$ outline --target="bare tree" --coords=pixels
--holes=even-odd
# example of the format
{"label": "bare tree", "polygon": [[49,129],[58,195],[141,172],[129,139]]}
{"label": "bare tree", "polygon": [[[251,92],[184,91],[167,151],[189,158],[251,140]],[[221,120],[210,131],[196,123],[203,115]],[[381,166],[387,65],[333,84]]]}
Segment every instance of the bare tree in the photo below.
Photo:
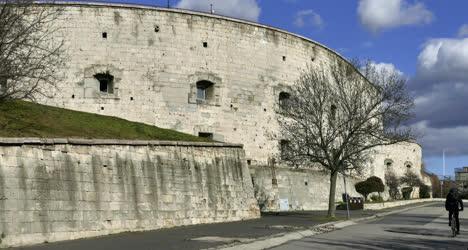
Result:
{"label": "bare tree", "polygon": [[330,176],[330,188],[328,210],[328,216],[335,217],[335,197],[337,177],[339,173],[344,174],[347,169],[350,173],[357,174],[361,173],[374,149],[379,146],[383,146],[412,140],[412,130],[401,125],[411,117],[413,102],[405,88],[406,80],[397,73],[379,69],[371,63],[359,64],[351,64],[341,60],[331,62],[328,70],[308,67],[291,88],[287,100],[281,98],[277,111],[281,135],[276,136],[281,140],[281,158],[288,163],[304,167],[316,166],[328,172]]}
{"label": "bare tree", "polygon": [[412,192],[414,191],[414,187],[419,187],[424,184],[417,174],[412,171],[408,170],[399,180],[401,184],[403,184],[407,185],[410,189],[409,196],[411,197]]}
{"label": "bare tree", "polygon": [[33,99],[39,95],[46,95],[51,88],[55,86],[58,80],[57,69],[63,62],[63,55],[62,50],[63,42],[59,38],[57,25],[56,21],[62,12],[62,8],[56,5],[44,4],[46,3],[39,4],[31,0],[5,0],[0,3],[0,101],[11,99]]}
{"label": "bare tree", "polygon": [[389,189],[389,195],[391,199],[396,200],[400,198],[399,188],[400,182],[398,178],[393,171],[387,171],[385,174],[385,179],[386,185]]}

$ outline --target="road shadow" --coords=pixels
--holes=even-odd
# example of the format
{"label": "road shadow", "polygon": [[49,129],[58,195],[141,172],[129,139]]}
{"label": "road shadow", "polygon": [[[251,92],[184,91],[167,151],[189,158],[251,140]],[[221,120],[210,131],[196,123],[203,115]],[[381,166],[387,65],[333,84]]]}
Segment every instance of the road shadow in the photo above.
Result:
{"label": "road shadow", "polygon": [[387,237],[383,238],[377,238],[361,240],[350,240],[345,242],[313,238],[309,238],[298,241],[288,243],[288,248],[295,249],[358,249],[369,250],[382,249],[446,249],[465,250],[467,249],[466,242],[457,241],[452,238],[447,238],[447,240],[442,240],[418,238],[417,240],[413,239],[395,238],[390,238]]}

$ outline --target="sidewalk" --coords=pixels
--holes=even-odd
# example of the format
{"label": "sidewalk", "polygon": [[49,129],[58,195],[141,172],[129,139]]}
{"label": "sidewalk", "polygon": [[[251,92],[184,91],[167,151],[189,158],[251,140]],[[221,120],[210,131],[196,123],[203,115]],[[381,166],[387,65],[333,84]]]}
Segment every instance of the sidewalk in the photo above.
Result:
{"label": "sidewalk", "polygon": [[[14,249],[26,249],[30,250],[35,249],[66,249],[70,250],[87,249],[155,249],[199,249],[214,248],[231,244],[252,242],[254,240],[260,238],[268,238],[273,236],[306,230],[318,225],[323,224],[328,222],[326,218],[326,211],[312,211],[308,212],[294,212],[272,213],[266,213],[259,219],[244,221],[214,224],[198,225],[157,230],[155,231],[124,233],[106,236],[63,242],[52,243],[20,248],[11,248]],[[356,219],[368,217],[383,213],[400,210],[406,208],[420,206],[421,204],[396,207],[377,211],[365,210],[357,210],[351,211],[351,219]],[[346,211],[338,210],[336,214],[338,219],[346,219]]]}

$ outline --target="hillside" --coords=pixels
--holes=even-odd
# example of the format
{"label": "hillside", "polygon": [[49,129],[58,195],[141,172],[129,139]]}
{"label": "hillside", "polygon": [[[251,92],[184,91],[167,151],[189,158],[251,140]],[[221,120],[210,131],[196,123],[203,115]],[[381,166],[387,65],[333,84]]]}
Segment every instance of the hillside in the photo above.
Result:
{"label": "hillside", "polygon": [[20,137],[65,138],[114,139],[164,140],[177,141],[209,141],[209,139],[199,137],[167,129],[163,129],[158,127],[130,121],[114,117],[75,111],[23,101],[9,101],[0,104],[0,137]]}

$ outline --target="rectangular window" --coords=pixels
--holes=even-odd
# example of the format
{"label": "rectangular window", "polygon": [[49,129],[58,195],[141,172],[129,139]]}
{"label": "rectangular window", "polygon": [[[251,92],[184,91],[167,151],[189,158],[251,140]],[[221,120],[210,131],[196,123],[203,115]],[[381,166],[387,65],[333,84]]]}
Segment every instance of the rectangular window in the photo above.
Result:
{"label": "rectangular window", "polygon": [[198,135],[199,137],[206,138],[212,140],[213,140],[213,133],[203,132],[199,132]]}
{"label": "rectangular window", "polygon": [[197,90],[197,99],[200,100],[205,100],[206,98],[206,89],[198,87]]}

